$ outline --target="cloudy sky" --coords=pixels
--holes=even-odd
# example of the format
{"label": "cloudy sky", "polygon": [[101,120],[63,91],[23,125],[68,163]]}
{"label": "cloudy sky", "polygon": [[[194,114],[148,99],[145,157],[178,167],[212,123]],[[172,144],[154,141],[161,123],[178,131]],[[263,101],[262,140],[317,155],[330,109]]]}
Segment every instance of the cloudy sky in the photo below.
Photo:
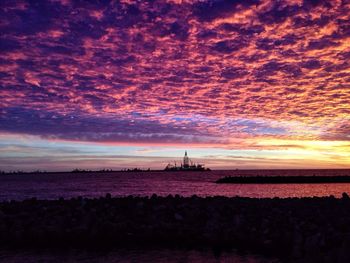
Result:
{"label": "cloudy sky", "polygon": [[70,170],[77,167],[91,169],[137,167],[163,168],[169,161],[181,158],[185,149],[193,159],[213,168],[350,168],[350,0],[323,1],[319,0],[211,0],[95,1],[62,0],[32,1],[1,0],[0,6],[0,170]]}

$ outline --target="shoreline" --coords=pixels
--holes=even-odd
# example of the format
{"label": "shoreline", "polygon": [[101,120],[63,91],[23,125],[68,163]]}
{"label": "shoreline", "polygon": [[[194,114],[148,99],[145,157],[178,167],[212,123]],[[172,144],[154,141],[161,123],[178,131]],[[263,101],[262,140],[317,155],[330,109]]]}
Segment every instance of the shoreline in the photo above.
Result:
{"label": "shoreline", "polygon": [[73,247],[88,249],[105,248],[134,247],[199,248],[210,248],[218,250],[235,249],[283,259],[304,260],[327,259],[331,260],[337,258],[341,261],[350,259],[350,197],[344,193],[342,198],[328,197],[293,198],[277,198],[211,197],[201,198],[196,196],[188,197],[173,196],[163,197],[135,197],[113,198],[108,194],[104,197],[92,199],[77,197],[79,198],[52,200],[41,200],[31,199],[19,201],[0,202],[0,247],[12,248]]}

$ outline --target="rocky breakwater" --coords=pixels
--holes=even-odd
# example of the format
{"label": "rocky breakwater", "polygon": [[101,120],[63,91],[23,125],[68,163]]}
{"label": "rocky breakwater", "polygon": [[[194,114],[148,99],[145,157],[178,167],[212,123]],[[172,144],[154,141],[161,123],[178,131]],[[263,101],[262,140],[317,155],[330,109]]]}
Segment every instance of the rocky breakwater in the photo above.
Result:
{"label": "rocky breakwater", "polygon": [[333,183],[350,183],[350,175],[342,176],[318,176],[314,175],[312,176],[229,176],[218,179],[215,183],[222,184],[311,184],[328,183],[326,184]]}
{"label": "rocky breakwater", "polygon": [[341,262],[350,262],[350,200],[348,195],[344,193],[342,198],[328,197],[272,199],[266,199],[214,197],[200,198],[196,196],[185,198],[179,196],[157,197],[137,197],[113,198],[108,194],[104,198],[92,199],[80,198],[53,200],[39,200],[33,199],[20,201],[0,202],[0,246],[16,248],[21,247],[81,247],[85,248],[133,246],[158,246],[192,248],[214,248],[218,250],[234,248],[254,253],[259,253],[294,261]]}

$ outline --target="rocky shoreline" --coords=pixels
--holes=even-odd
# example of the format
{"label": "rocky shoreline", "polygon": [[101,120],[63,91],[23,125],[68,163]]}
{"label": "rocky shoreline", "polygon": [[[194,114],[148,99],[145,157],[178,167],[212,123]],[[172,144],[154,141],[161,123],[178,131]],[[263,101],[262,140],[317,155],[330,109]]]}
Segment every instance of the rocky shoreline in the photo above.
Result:
{"label": "rocky shoreline", "polygon": [[279,258],[285,260],[304,262],[350,262],[350,198],[345,192],[342,198],[328,197],[269,199],[215,197],[202,198],[195,196],[186,198],[178,196],[159,197],[155,195],[151,197],[134,197],[114,198],[109,194],[97,199],[80,198],[52,200],[32,200],[0,202],[0,246],[8,248],[33,247],[68,247],[95,248],[139,246],[144,247],[151,246],[191,248],[213,248],[218,251],[232,248]]}

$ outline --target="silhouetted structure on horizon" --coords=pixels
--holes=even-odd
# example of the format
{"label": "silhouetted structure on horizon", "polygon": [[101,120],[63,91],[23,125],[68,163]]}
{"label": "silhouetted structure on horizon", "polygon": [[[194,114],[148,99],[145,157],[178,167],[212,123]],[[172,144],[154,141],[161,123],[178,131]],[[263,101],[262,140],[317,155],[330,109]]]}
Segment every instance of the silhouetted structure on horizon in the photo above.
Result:
{"label": "silhouetted structure on horizon", "polygon": [[210,169],[204,167],[204,164],[197,164],[191,161],[187,154],[187,151],[185,151],[185,154],[183,158],[183,161],[180,166],[177,166],[176,162],[173,163],[175,164],[168,163],[164,170],[167,171],[210,171]]}

